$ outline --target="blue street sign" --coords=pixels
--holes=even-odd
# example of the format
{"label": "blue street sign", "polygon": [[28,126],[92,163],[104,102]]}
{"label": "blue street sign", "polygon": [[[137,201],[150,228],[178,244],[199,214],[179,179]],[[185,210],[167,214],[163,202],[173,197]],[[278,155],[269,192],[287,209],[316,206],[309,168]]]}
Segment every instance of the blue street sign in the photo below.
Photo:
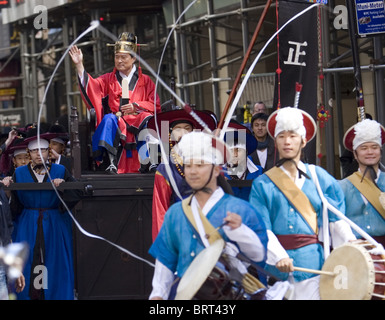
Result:
{"label": "blue street sign", "polygon": [[316,3],[327,4],[328,2],[328,0],[307,0],[307,2],[312,3]]}
{"label": "blue street sign", "polygon": [[373,35],[381,33],[385,33],[385,20],[384,1],[378,0],[373,1],[367,0],[355,0],[356,6],[357,28],[358,34],[361,36]]}

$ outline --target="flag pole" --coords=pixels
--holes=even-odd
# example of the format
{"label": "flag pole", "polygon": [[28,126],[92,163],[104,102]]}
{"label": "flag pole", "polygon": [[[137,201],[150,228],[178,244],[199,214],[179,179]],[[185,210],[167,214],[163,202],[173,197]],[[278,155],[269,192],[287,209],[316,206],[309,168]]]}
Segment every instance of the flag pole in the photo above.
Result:
{"label": "flag pole", "polygon": [[271,5],[272,0],[268,0],[265,6],[258,23],[250,43],[247,51],[245,55],[240,68],[234,82],[232,89],[230,93],[226,104],[221,116],[220,120],[218,124],[218,129],[222,129],[224,124],[225,119],[231,104],[236,94],[238,85],[242,76],[244,70],[254,45],[261,29],[264,20]]}
{"label": "flag pole", "polygon": [[350,39],[352,51],[355,85],[358,117],[359,121],[365,120],[365,106],[363,90],[362,84],[361,67],[360,63],[358,46],[357,41],[357,28],[354,16],[355,16],[355,5],[352,0],[346,0],[346,3],[348,15],[348,23]]}

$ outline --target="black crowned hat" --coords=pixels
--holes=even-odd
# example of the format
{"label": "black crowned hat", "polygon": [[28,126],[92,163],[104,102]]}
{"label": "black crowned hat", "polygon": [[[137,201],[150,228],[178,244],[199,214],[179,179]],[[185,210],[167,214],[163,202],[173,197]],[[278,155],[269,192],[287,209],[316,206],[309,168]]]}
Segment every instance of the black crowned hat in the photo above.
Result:
{"label": "black crowned hat", "polygon": [[[170,129],[178,123],[185,122],[190,123],[194,129],[198,129],[203,131],[203,127],[184,109],[178,109],[174,110],[158,113],[156,117],[160,136],[162,134],[161,125],[167,123]],[[199,117],[208,127],[211,131],[215,130],[217,124],[217,120],[215,114],[210,111],[206,110],[202,111],[194,110],[194,111]],[[147,128],[151,130],[152,133],[156,132],[155,117],[153,117],[148,121]]]}

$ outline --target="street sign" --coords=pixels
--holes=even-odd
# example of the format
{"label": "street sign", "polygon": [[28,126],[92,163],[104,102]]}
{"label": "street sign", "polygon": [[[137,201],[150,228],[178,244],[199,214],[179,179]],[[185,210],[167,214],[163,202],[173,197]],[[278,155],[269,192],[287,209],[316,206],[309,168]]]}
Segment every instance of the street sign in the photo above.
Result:
{"label": "street sign", "polygon": [[362,37],[370,35],[374,35],[378,34],[385,33],[385,20],[384,1],[379,0],[375,1],[365,0],[355,0],[356,8],[357,33]]}

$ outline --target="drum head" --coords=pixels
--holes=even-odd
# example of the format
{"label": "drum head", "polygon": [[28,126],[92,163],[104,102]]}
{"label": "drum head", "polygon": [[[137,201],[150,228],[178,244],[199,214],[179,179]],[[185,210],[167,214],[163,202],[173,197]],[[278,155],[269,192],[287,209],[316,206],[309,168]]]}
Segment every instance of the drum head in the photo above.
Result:
{"label": "drum head", "polygon": [[375,277],[373,261],[367,250],[362,246],[352,243],[348,243],[333,250],[326,260],[322,270],[325,271],[335,272],[336,276],[320,275],[320,296],[322,300],[370,300],[374,289],[374,283]]}
{"label": "drum head", "polygon": [[219,239],[213,243],[213,244],[201,251],[198,255],[192,262],[181,279],[177,288],[177,292],[175,300],[191,300],[195,295],[201,287],[208,277],[218,261],[223,251],[225,243],[223,239]]}

